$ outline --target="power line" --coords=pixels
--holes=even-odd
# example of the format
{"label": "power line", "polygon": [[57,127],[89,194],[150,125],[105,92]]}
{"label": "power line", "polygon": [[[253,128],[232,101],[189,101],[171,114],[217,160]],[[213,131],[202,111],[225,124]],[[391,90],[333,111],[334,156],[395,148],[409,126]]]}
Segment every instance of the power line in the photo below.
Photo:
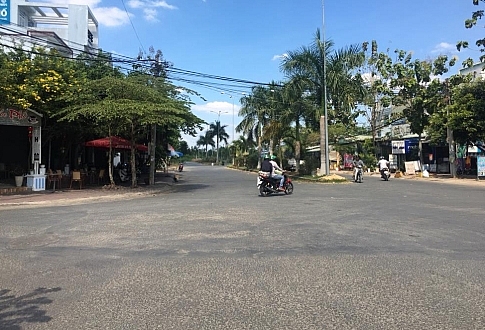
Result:
{"label": "power line", "polygon": [[143,52],[146,53],[136,30],[129,14],[125,5],[124,0],[121,0],[122,3],[125,11],[132,27],[136,37],[137,38]]}

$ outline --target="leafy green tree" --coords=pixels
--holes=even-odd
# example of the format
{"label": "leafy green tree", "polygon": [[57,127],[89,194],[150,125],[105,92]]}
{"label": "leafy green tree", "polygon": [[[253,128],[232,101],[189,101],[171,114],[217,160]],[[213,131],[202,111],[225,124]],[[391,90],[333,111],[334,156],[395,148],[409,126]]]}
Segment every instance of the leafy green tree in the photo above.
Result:
{"label": "leafy green tree", "polygon": [[[484,16],[484,11],[482,8],[481,10],[477,10],[473,12],[470,18],[465,20],[465,27],[468,29],[475,27],[480,19]],[[482,38],[475,41],[475,45],[479,48],[481,53],[485,52],[485,38]],[[462,48],[469,48],[469,41],[459,41],[456,46],[459,52]],[[471,67],[474,63],[473,59],[469,58],[462,62],[464,67]],[[472,0],[474,6],[478,6],[485,1],[485,0]],[[480,62],[485,62],[485,55],[480,55]]]}
{"label": "leafy green tree", "polygon": [[453,90],[453,103],[448,106],[449,116],[449,122],[450,126],[453,130],[456,141],[463,145],[470,142],[485,141],[485,81],[480,80],[461,84]]}
{"label": "leafy green tree", "polygon": [[[136,179],[135,146],[137,139],[142,133],[146,134],[146,130],[151,124],[168,125],[179,127],[184,121],[189,110],[187,104],[167,97],[149,86],[131,81],[127,78],[121,78],[106,77],[88,83],[85,87],[85,91],[77,104],[66,108],[62,114],[61,120],[71,121],[82,120],[92,123],[102,130],[110,137],[113,133],[120,133],[130,139],[132,145],[131,152],[132,178],[132,188],[137,185]],[[111,169],[111,149],[110,147],[109,164],[109,173],[111,185],[115,185]]]}
{"label": "leafy green tree", "polygon": [[448,60],[448,57],[443,55],[439,56],[433,61],[413,60],[411,54],[402,50],[396,50],[397,59],[393,65],[392,69],[391,88],[395,88],[398,92],[393,96],[393,104],[405,106],[404,113],[410,125],[411,131],[419,136],[419,155],[421,163],[423,165],[422,144],[421,138],[426,128],[429,124],[429,120],[436,106],[430,97],[430,86],[433,86],[432,77],[442,75],[448,71],[450,66],[455,65],[455,59]]}

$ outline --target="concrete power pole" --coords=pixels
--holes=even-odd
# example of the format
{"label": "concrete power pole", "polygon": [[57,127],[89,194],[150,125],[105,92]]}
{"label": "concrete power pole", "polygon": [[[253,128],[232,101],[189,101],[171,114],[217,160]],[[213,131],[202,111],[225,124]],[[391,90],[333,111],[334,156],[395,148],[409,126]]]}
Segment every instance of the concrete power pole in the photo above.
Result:
{"label": "concrete power pole", "polygon": [[154,185],[155,183],[155,176],[156,166],[155,162],[156,158],[155,159],[156,141],[156,129],[157,125],[156,124],[152,124],[151,129],[151,133],[150,154],[150,166],[149,181],[149,185]]}
{"label": "concrete power pole", "polygon": [[327,137],[326,127],[325,116],[321,116],[320,119],[320,159],[321,157],[320,171],[319,175],[328,175],[327,161],[326,156],[327,158],[327,146],[326,135]]}

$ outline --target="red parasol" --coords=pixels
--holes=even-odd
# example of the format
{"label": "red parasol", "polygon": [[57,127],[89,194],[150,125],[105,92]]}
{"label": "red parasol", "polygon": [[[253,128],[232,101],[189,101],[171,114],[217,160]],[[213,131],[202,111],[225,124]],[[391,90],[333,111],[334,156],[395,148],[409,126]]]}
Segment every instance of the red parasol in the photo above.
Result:
{"label": "red parasol", "polygon": [[[119,137],[113,136],[111,138],[111,144],[113,149],[131,149],[131,142],[125,139]],[[88,147],[107,148],[109,148],[110,144],[110,137],[105,137],[107,138],[103,138],[90,141],[86,142],[84,145]],[[144,145],[137,144],[136,149],[140,151],[148,151],[148,147]]]}

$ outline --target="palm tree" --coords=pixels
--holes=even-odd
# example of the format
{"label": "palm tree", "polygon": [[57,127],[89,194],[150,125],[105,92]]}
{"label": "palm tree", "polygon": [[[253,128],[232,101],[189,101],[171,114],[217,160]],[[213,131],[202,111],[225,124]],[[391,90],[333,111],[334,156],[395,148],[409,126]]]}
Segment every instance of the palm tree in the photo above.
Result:
{"label": "palm tree", "polygon": [[206,158],[208,157],[208,147],[209,145],[213,147],[214,149],[215,145],[212,134],[210,130],[205,131],[205,135],[201,135],[199,136],[199,140],[196,142],[197,146],[205,146]]}
{"label": "palm tree", "polygon": [[244,118],[236,128],[236,132],[241,132],[246,136],[248,140],[256,142],[258,151],[258,168],[260,167],[261,163],[262,143],[263,129],[269,120],[270,106],[270,93],[272,93],[270,89],[263,86],[254,86],[250,95],[242,97],[240,101],[242,105],[238,114]]}
{"label": "palm tree", "polygon": [[[284,85],[282,91],[285,108],[282,118],[281,123],[286,123],[287,127],[285,129],[285,143],[293,142],[293,146],[296,162],[296,170],[298,173],[301,157],[301,127],[305,118],[310,118],[315,111],[315,108],[308,93],[306,93],[307,87],[305,81],[297,78],[293,78]],[[294,127],[290,131],[289,127],[294,125]]]}
{"label": "palm tree", "polygon": [[[320,118],[327,104],[331,105],[327,115],[326,121],[335,124],[341,124],[348,128],[355,127],[358,114],[355,110],[357,101],[362,100],[366,92],[364,84],[358,70],[365,63],[365,54],[360,46],[352,45],[334,52],[332,51],[333,41],[321,41],[319,28],[317,29],[313,43],[308,47],[303,47],[298,51],[289,52],[282,62],[281,68],[289,78],[303,81],[317,106],[313,114],[309,119],[310,126],[318,131]],[[323,168],[325,159],[322,153],[321,162],[321,168]],[[321,144],[330,142],[321,139]]]}
{"label": "palm tree", "polygon": [[220,121],[216,121],[215,123],[210,124],[210,128],[209,131],[212,138],[216,137],[217,162],[218,161],[219,151],[219,143],[223,141],[224,141],[227,146],[227,140],[229,136],[225,130],[225,128],[229,125],[220,125]]}
{"label": "palm tree", "polygon": [[[322,42],[319,29],[316,30],[313,43],[308,47],[302,47],[296,51],[289,51],[281,64],[281,68],[290,80],[296,79],[303,82],[318,106],[313,114],[309,119],[313,127],[317,130],[320,117],[323,113],[324,101],[332,105],[328,120],[335,122],[341,122],[349,125],[353,124],[353,116],[352,111],[357,100],[361,99],[365,92],[363,82],[356,70],[365,62],[365,55],[362,51],[360,46],[354,45],[332,52],[333,42],[329,40]],[[324,100],[325,88],[327,93],[327,100]]]}

